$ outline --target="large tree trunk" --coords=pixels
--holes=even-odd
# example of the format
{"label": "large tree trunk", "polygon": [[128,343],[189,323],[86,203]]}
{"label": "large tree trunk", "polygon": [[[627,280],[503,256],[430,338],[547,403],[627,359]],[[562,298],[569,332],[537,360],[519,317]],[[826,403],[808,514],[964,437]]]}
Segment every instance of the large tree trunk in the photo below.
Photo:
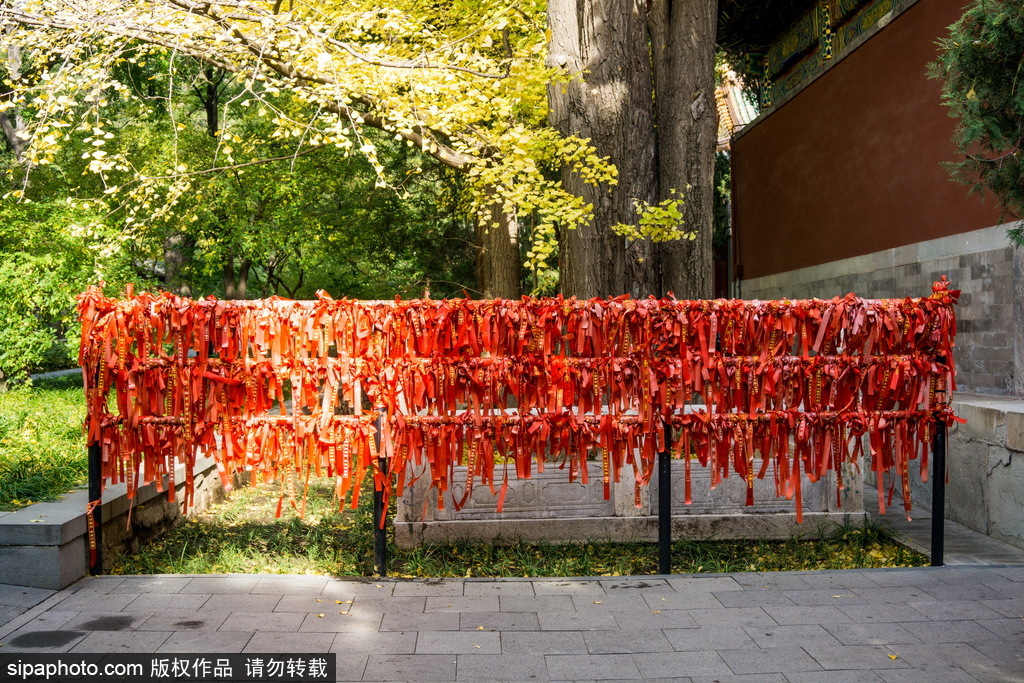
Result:
{"label": "large tree trunk", "polygon": [[[0,127],[9,146],[17,161],[22,161],[24,153],[28,145],[28,141],[19,137],[26,126],[17,107],[0,112]],[[6,101],[13,97],[13,89],[12,84],[21,78],[22,56],[20,46],[8,43],[6,64],[8,73],[4,83],[0,84],[0,100]]]}
{"label": "large tree trunk", "polygon": [[563,134],[589,138],[599,154],[608,156],[618,169],[619,184],[594,187],[566,169],[562,173],[563,188],[584,198],[595,209],[593,222],[574,229],[563,229],[560,234],[560,291],[583,298],[631,293],[636,297],[656,293],[658,280],[649,240],[629,241],[610,230],[616,223],[637,224],[636,201],[651,202],[656,197],[654,104],[652,98],[653,85],[643,0],[548,0],[548,24],[551,30],[549,61],[572,76],[571,82],[549,85],[550,123]]}
{"label": "large tree trunk", "polygon": [[182,233],[173,233],[164,239],[164,268],[165,272],[164,283],[167,290],[182,296],[191,296],[191,286],[183,272],[192,259],[192,251],[194,247],[194,240]]}
{"label": "large tree trunk", "polygon": [[477,217],[475,225],[477,256],[476,261],[476,271],[478,287],[485,298],[518,298],[521,294],[521,259],[519,251],[518,230],[518,222],[516,216],[505,212],[501,201],[496,201],[489,206],[485,215]]}
{"label": "large tree trunk", "polygon": [[674,292],[678,298],[710,298],[713,287],[712,250],[714,154],[717,122],[714,94],[714,62],[716,35],[717,0],[649,0],[649,19],[657,108],[659,200],[667,199],[674,188],[684,196],[684,229],[697,231],[697,239],[675,241],[659,245],[663,290]]}

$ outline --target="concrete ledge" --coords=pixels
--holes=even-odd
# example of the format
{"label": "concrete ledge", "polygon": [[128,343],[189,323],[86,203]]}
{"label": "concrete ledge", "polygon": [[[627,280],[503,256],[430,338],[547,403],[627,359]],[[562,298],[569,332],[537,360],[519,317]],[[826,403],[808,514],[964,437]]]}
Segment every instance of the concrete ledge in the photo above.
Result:
{"label": "concrete ledge", "polygon": [[[395,542],[398,547],[409,548],[426,543],[447,543],[459,541],[471,541],[496,543],[521,541],[554,543],[607,542],[656,542],[658,537],[657,516],[633,517],[586,517],[551,519],[449,520],[438,522],[395,522]],[[674,517],[672,523],[673,538],[695,540],[763,539],[787,539],[794,536],[817,539],[838,525],[864,525],[865,513],[805,512],[803,524],[797,524],[794,514],[749,513],[743,514]]]}
{"label": "concrete ledge", "polygon": [[[0,516],[0,576],[5,584],[60,590],[88,573],[87,527],[85,514],[88,498],[87,490],[76,490],[57,501],[36,503],[16,511]],[[184,466],[179,464],[175,473],[176,502],[168,502],[166,491],[158,491],[155,484],[140,487],[133,502],[127,498],[127,487],[123,484],[106,487],[101,508],[104,555],[137,549],[139,542],[157,535],[176,523],[183,512],[180,505],[185,481]],[[224,495],[213,458],[200,458],[196,464],[194,510],[203,510]],[[132,513],[128,524],[128,511]]]}

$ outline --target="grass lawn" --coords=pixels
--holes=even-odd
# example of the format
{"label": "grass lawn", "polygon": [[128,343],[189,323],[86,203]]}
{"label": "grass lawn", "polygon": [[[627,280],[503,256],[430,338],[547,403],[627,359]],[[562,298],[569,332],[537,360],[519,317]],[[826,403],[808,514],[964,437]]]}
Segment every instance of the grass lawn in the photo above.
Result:
{"label": "grass lawn", "polygon": [[66,377],[37,381],[34,385],[21,387],[0,394],[0,510],[15,510],[36,501],[51,500],[73,488],[87,483],[87,456],[82,428],[85,416],[85,403],[79,374]]}
{"label": "grass lawn", "polygon": [[[368,495],[358,510],[336,511],[331,481],[313,483],[304,519],[286,507],[282,519],[273,519],[278,497],[278,486],[266,484],[233,491],[231,499],[184,523],[160,539],[129,555],[111,558],[109,572],[117,574],[180,573],[270,573],[368,576],[372,574],[373,535]],[[389,575],[401,577],[530,576],[607,576],[657,573],[657,544],[648,543],[568,545],[491,545],[463,543],[427,546],[411,550],[389,549]],[[831,538],[820,540],[675,542],[673,549],[673,566],[676,573],[830,569],[927,565],[927,558],[894,542],[887,529],[876,524],[862,529],[840,529]]]}

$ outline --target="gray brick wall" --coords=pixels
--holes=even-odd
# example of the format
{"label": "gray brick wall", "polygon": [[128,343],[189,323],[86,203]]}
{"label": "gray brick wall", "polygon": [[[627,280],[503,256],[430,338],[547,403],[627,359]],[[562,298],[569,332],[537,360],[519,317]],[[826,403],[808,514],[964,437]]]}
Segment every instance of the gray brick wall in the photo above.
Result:
{"label": "gray brick wall", "polygon": [[930,241],[742,282],[740,293],[744,299],[830,298],[851,292],[865,298],[898,298],[931,294],[931,283],[946,275],[954,288],[963,290],[957,312],[958,327],[955,354],[959,390],[986,394],[1009,395],[1014,393],[1014,339],[1019,336],[1014,318],[1014,250],[1005,237],[1006,226],[995,226],[970,233]]}

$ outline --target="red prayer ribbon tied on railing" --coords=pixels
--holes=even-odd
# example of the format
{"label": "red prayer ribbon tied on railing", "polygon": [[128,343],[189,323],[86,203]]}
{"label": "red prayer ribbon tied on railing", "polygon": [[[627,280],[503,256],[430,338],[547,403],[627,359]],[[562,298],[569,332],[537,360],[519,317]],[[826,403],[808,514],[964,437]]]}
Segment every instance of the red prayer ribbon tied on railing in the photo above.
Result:
{"label": "red prayer ribbon tied on railing", "polygon": [[[355,506],[365,473],[374,471],[376,487],[402,492],[408,463],[427,464],[430,481],[440,492],[450,489],[455,465],[467,465],[466,498],[474,486],[501,483],[500,508],[511,472],[523,479],[553,463],[586,484],[588,459],[600,458],[605,495],[627,465],[633,469],[638,488],[649,481],[657,452],[667,448],[712,470],[712,485],[734,473],[748,481],[748,503],[753,503],[753,478],[764,477],[771,462],[777,495],[800,499],[800,477],[816,480],[831,473],[842,490],[844,463],[860,469],[865,444],[872,472],[899,475],[908,511],[910,461],[917,459],[924,478],[935,420],[953,421],[949,398],[954,385],[955,292],[943,280],[924,298],[867,300],[851,295],[830,300],[769,301],[644,299],[398,300],[383,303],[333,299],[321,291],[311,303],[272,298],[258,301],[193,300],[164,293],[109,299],[95,286],[79,296],[89,443],[103,446],[103,479],[136,487],[154,481],[174,496],[174,465],[186,464],[186,505],[191,494],[191,472],[198,452],[213,454],[226,485],[237,471],[253,470],[281,482],[283,498],[300,510],[310,474],[336,476],[338,498]],[[385,415],[383,446],[390,477],[378,470],[374,420]],[[365,396],[371,412],[354,404]]]}

